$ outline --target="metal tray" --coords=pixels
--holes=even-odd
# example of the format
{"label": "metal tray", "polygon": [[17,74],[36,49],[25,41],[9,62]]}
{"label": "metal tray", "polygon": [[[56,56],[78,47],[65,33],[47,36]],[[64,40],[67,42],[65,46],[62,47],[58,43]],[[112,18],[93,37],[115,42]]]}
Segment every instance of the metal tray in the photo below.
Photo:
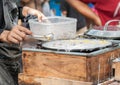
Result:
{"label": "metal tray", "polygon": [[120,20],[112,20],[108,21],[105,25],[106,26],[98,27],[94,27],[86,32],[85,35],[86,35],[98,38],[112,39],[120,39],[120,27],[118,26],[108,25],[112,22],[120,22]]}
{"label": "metal tray", "polygon": [[120,31],[107,31],[94,29],[92,29],[85,33],[85,35],[87,35],[92,36],[97,38],[101,38],[110,39],[120,39]]}

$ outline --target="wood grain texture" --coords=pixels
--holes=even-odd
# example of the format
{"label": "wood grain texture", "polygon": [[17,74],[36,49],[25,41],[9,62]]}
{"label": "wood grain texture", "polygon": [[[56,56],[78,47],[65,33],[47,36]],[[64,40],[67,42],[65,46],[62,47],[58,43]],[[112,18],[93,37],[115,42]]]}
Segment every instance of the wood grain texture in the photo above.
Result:
{"label": "wood grain texture", "polygon": [[86,81],[86,57],[73,56],[67,55],[62,55],[62,54],[60,55],[52,53],[46,53],[36,52],[38,53],[34,52],[27,52],[23,53],[23,55],[24,59],[23,57],[24,64],[23,62],[24,69],[24,73],[29,74],[27,75],[32,75],[42,77],[40,76],[45,77],[56,77],[70,79],[81,80]]}
{"label": "wood grain texture", "polygon": [[114,62],[113,65],[114,65],[115,73],[115,80],[120,81],[120,62]]}
{"label": "wood grain texture", "polygon": [[[65,79],[59,78],[44,78],[29,76],[24,74],[20,74],[19,77],[19,85],[92,85],[92,82],[88,82],[78,81]],[[23,79],[24,79],[24,80],[23,81]]]}
{"label": "wood grain texture", "polygon": [[112,65],[112,59],[113,59],[117,58],[120,53],[120,49],[118,49],[113,51],[112,51],[102,54],[95,56],[96,57],[87,58],[87,81],[91,81],[96,83],[105,81],[109,78],[113,77],[113,73],[111,72],[113,72]]}
{"label": "wood grain texture", "polygon": [[120,49],[116,49],[118,50],[115,50],[98,55],[94,56],[86,57],[86,56],[68,55],[64,54],[60,54],[49,52],[38,52],[24,51],[23,54],[23,69],[25,70],[22,72],[26,75],[37,77],[41,77],[50,78],[54,77],[56,78],[67,79],[79,81],[90,82],[94,82],[95,84],[99,82],[103,82],[107,80],[107,79],[112,77],[112,65],[111,60],[114,58],[118,57],[119,54],[120,56]]}

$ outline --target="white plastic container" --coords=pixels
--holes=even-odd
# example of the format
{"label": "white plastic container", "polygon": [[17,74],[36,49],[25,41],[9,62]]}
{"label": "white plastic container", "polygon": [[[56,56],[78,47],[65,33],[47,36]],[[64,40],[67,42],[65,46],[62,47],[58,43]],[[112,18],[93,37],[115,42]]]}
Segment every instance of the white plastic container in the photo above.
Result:
{"label": "white plastic container", "polygon": [[38,39],[42,39],[40,40],[45,39],[50,39],[54,40],[63,39],[70,39],[75,38],[76,32],[76,24],[77,20],[73,18],[62,17],[58,17],[57,16],[53,17],[47,17],[47,19],[44,19],[40,22],[36,21],[38,20],[33,19],[29,20],[30,29],[33,33],[33,37],[37,38]]}

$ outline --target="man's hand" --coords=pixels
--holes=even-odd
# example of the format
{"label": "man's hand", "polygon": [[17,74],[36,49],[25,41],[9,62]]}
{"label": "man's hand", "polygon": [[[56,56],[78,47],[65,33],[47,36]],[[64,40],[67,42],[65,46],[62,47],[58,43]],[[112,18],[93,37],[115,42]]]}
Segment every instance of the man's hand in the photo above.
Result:
{"label": "man's hand", "polygon": [[11,31],[8,31],[6,30],[1,33],[0,38],[1,41],[9,43],[14,43],[18,44],[19,43],[25,39],[26,35],[30,35],[33,33],[31,31],[26,28],[25,28],[21,26],[17,25],[18,26],[14,26]]}

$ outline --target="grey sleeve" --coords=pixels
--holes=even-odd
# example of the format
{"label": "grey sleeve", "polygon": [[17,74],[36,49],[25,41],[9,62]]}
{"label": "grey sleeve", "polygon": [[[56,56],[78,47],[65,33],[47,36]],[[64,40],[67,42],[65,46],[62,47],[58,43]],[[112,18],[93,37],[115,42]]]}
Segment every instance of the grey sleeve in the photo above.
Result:
{"label": "grey sleeve", "polygon": [[0,29],[0,35],[2,33],[4,29]]}

